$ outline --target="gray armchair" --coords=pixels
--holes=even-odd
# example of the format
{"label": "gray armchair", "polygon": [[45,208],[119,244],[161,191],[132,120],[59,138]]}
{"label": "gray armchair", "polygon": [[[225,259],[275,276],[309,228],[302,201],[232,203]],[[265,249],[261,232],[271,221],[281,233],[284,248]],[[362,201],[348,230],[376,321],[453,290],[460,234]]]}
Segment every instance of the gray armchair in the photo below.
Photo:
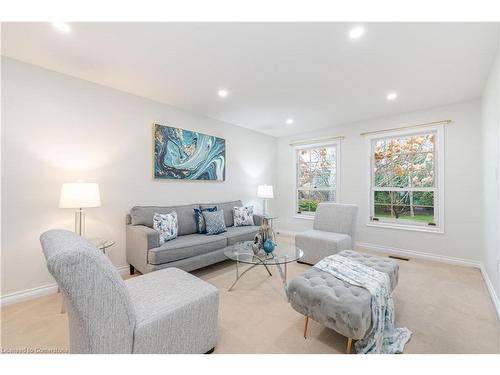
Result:
{"label": "gray armchair", "polygon": [[207,353],[215,347],[217,340],[218,312],[218,290],[213,286],[185,272],[175,268],[166,269],[124,281],[116,269],[105,255],[89,242],[73,233],[65,230],[53,230],[43,233],[40,239],[49,271],[56,280],[64,298],[69,320],[71,353]]}
{"label": "gray armchair", "polygon": [[350,204],[320,203],[317,208],[314,220],[313,229],[301,233],[296,235],[295,240],[296,246],[303,250],[304,254],[301,262],[313,265],[326,257],[337,253],[343,250],[353,250],[354,244],[354,238],[356,227],[358,207]]}

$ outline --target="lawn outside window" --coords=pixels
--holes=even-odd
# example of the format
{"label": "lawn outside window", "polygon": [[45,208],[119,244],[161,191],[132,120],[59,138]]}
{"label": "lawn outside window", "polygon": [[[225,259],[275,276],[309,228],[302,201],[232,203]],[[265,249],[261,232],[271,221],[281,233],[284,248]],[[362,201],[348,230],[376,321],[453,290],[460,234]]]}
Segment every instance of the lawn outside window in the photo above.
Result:
{"label": "lawn outside window", "polygon": [[444,229],[443,179],[444,173],[443,125],[438,125],[404,131],[386,132],[369,136],[370,164],[370,226],[374,226],[443,233]]}
{"label": "lawn outside window", "polygon": [[323,144],[313,144],[296,146],[294,150],[295,154],[295,168],[296,172],[295,191],[295,217],[304,218],[313,218],[318,204],[322,202],[337,202],[339,199],[339,190],[338,188],[340,141]]}

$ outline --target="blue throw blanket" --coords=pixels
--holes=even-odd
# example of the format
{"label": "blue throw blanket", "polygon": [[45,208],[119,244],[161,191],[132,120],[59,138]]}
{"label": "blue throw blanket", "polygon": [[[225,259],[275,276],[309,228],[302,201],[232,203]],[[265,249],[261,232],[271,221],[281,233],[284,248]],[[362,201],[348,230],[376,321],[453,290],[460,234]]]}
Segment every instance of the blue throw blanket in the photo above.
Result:
{"label": "blue throw blanket", "polygon": [[390,287],[390,281],[389,277],[386,273],[378,271],[373,268],[339,255],[332,255],[318,262],[314,267],[331,274],[337,278],[350,284],[362,287],[370,291],[371,297],[372,321],[371,330],[367,333],[363,339],[357,341],[354,346],[356,353],[378,353],[387,354],[402,353],[405,345],[411,337],[412,332],[406,328],[398,328],[394,327],[394,305]]}

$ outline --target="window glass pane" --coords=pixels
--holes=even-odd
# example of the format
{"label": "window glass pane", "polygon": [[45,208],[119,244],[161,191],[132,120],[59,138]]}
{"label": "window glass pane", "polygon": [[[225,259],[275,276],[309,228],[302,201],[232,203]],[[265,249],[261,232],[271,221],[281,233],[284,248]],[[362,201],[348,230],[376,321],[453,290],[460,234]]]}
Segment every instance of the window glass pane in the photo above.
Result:
{"label": "window glass pane", "polygon": [[307,213],[308,212],[313,212],[317,209],[316,208],[310,198],[310,193],[309,191],[299,190],[298,193],[298,211],[301,212]]}
{"label": "window glass pane", "polygon": [[315,191],[311,191],[310,199],[311,198],[316,204],[323,202],[334,202],[335,200],[335,192],[332,190],[313,190]]}
{"label": "window glass pane", "polygon": [[298,193],[297,210],[301,212],[315,212],[318,203],[325,201],[335,201],[336,175],[336,146],[319,146],[321,147],[309,148],[297,151],[297,183]]}
{"label": "window glass pane", "polygon": [[373,199],[374,201],[374,216],[380,218],[389,218],[398,220],[402,220],[422,222],[434,222],[434,192],[419,192],[397,191],[375,191]]}
{"label": "window glass pane", "polygon": [[303,162],[308,163],[310,162],[310,150],[306,149],[302,149],[304,150],[298,150],[298,160]]}
{"label": "window glass pane", "polygon": [[318,188],[331,187],[335,187],[335,167],[331,162],[324,162],[312,163],[311,165],[312,187]]}
{"label": "window glass pane", "polygon": [[312,183],[312,181],[311,183],[312,177],[310,167],[310,163],[306,163],[299,161],[298,166],[298,180],[297,182],[299,187],[311,187]]}
{"label": "window glass pane", "polygon": [[324,202],[335,202],[335,191],[331,190],[298,190],[298,211],[302,213],[315,212],[319,203]]}
{"label": "window glass pane", "polygon": [[434,134],[421,134],[423,135],[407,136],[388,139],[378,140],[373,143],[374,169],[374,179],[376,187],[435,187],[434,166]]}

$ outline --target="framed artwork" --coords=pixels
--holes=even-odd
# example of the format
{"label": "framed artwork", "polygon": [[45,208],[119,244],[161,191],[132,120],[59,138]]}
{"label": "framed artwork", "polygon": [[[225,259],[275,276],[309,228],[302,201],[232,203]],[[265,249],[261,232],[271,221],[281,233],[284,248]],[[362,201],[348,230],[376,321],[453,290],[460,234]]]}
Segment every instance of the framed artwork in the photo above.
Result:
{"label": "framed artwork", "polygon": [[202,180],[225,181],[225,139],[192,131],[179,128],[154,124],[153,128],[154,140],[154,178],[161,179],[186,180]]}

